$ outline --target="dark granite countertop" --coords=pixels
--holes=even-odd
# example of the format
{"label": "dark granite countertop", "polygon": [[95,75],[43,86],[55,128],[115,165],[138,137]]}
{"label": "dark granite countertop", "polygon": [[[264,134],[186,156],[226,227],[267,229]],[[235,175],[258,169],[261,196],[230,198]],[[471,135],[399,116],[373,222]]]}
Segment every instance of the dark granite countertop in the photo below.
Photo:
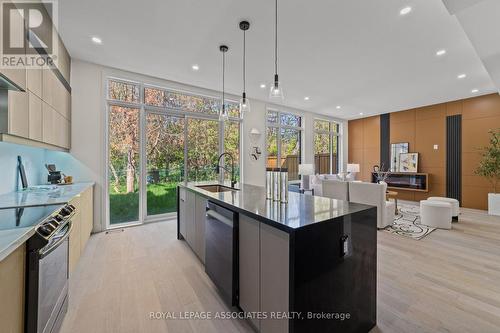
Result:
{"label": "dark granite countertop", "polygon": [[178,185],[203,196],[214,202],[222,205],[285,231],[289,232],[323,222],[330,221],[337,218],[373,208],[374,206],[360,204],[339,200],[302,194],[293,192],[289,192],[289,200],[287,204],[268,200],[266,198],[266,188],[245,184],[239,184],[235,186],[240,190],[217,193],[210,192],[198,187],[200,185],[214,185],[219,184],[214,182],[209,183],[205,182],[203,183],[182,183]]}

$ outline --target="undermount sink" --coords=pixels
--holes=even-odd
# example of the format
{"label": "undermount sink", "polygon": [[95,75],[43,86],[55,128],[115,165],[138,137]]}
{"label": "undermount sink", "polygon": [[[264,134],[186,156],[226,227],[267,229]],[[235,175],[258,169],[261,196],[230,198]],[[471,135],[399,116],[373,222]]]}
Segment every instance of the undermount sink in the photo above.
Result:
{"label": "undermount sink", "polygon": [[195,186],[197,187],[210,192],[214,193],[227,192],[232,191],[236,191],[239,189],[232,188],[227,186],[219,185],[198,185],[200,186]]}

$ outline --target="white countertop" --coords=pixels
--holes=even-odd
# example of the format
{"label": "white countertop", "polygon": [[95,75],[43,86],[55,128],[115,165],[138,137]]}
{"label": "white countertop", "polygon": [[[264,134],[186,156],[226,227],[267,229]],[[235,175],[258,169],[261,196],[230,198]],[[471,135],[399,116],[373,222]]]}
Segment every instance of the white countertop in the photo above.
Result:
{"label": "white countertop", "polygon": [[0,261],[4,260],[8,256],[29,239],[35,232],[35,227],[27,227],[25,228],[20,228],[9,230],[0,230]]}
{"label": "white countertop", "polygon": [[[45,205],[64,204],[90,187],[95,184],[92,182],[83,182],[70,185],[56,186],[47,185],[42,188],[37,187],[24,191],[7,193],[0,196],[0,209],[19,207],[41,206]],[[4,259],[25,242],[35,233],[35,226],[9,229],[5,230],[0,230],[0,261]],[[9,221],[0,221],[8,223]]]}
{"label": "white countertop", "polygon": [[0,209],[6,208],[19,207],[36,206],[56,204],[63,204],[69,202],[74,197],[86,190],[88,188],[95,184],[92,182],[82,182],[80,183],[75,183],[71,185],[44,185],[39,187],[35,187],[20,191],[7,193],[0,196]]}

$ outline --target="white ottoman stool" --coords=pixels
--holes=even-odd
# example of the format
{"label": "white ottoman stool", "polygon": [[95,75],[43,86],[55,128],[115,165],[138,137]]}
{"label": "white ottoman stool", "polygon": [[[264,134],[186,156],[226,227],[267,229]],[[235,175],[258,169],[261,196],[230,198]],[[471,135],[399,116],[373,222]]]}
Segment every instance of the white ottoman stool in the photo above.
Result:
{"label": "white ottoman stool", "polygon": [[459,201],[455,199],[451,198],[441,197],[430,197],[426,199],[432,201],[437,201],[446,202],[450,203],[452,207],[452,220],[454,221],[458,221],[459,211]]}
{"label": "white ottoman stool", "polygon": [[451,229],[452,217],[452,207],[450,203],[441,201],[422,200],[420,203],[420,210],[421,224],[426,225],[432,227],[444,229]]}

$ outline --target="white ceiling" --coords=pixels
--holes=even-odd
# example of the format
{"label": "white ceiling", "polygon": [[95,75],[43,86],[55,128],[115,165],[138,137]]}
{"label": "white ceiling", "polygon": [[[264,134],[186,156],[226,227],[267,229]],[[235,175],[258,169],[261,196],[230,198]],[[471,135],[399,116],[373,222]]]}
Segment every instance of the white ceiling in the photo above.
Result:
{"label": "white ceiling", "polygon": [[[279,27],[280,79],[285,90],[285,105],[347,119],[370,115],[395,111],[473,96],[470,91],[476,87],[483,94],[497,91],[483,65],[456,18],[448,12],[441,0],[390,0],[378,1],[356,0],[343,1],[339,0],[280,0]],[[218,47],[222,42],[231,47],[227,56],[227,90],[238,95],[242,88],[241,78],[242,35],[237,23],[242,19],[249,19],[251,27],[247,34],[247,90],[249,97],[267,100],[267,91],[258,87],[262,83],[269,84],[273,78],[273,32],[274,2],[269,0],[152,0],[146,1],[60,0],[59,5],[59,30],[72,57],[108,66],[211,89],[221,90],[221,59]],[[400,16],[399,11],[408,4],[414,9],[408,16]],[[100,36],[104,43],[99,46],[92,44],[90,36]],[[445,48],[448,54],[440,58],[435,55],[436,51]],[[467,79],[457,80],[457,74],[467,73]],[[190,67],[197,63],[201,69],[195,73]],[[310,101],[304,101],[304,96],[310,96]]]}
{"label": "white ceiling", "polygon": [[500,89],[500,0],[444,0],[451,13],[456,13],[456,16],[470,40],[485,67],[496,86]]}

